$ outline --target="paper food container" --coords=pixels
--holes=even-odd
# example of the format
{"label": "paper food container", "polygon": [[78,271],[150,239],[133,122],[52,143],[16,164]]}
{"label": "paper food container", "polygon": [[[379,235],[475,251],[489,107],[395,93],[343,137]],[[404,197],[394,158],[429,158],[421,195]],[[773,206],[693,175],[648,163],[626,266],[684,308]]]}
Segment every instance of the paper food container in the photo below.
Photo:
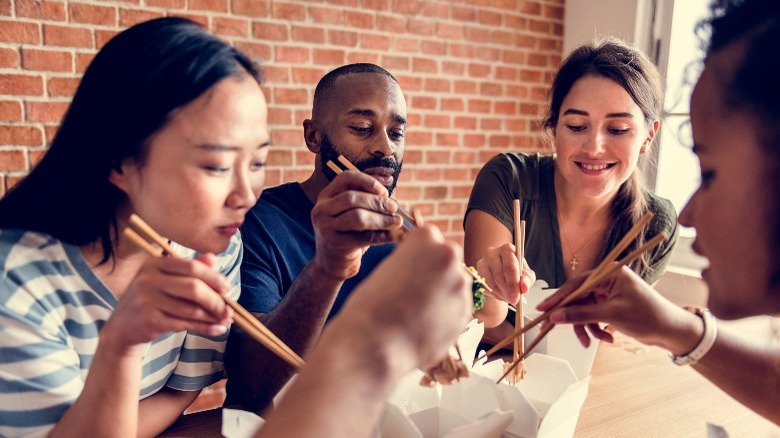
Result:
{"label": "paper food container", "polygon": [[[487,362],[484,358],[471,368],[472,375],[450,385],[437,385],[433,388],[424,387],[419,384],[424,372],[416,370],[401,379],[388,399],[386,410],[379,426],[381,436],[391,438],[468,437],[478,438],[499,437],[548,438],[573,437],[581,408],[587,396],[590,370],[595,356],[596,341],[587,350],[579,343],[570,326],[556,326],[525,361],[526,377],[515,386],[505,380],[501,383],[495,384],[504,372],[503,360]],[[459,339],[458,343],[465,359],[475,356],[477,345],[484,331],[483,326],[473,321]],[[538,281],[527,295],[526,314],[528,322],[540,313],[534,309],[537,304],[556,291]],[[533,328],[524,338],[527,346],[539,331]]]}
{"label": "paper food container", "polygon": [[488,363],[480,362],[473,367],[471,376],[451,385],[429,388],[420,386],[419,381],[423,374],[419,369],[408,375],[399,382],[389,400],[385,414],[380,424],[381,437],[399,438],[460,437],[486,438],[491,437],[573,437],[580,410],[587,395],[589,378],[579,380],[566,361],[539,354],[532,354],[525,362],[527,373],[525,378],[515,386],[507,382],[495,383],[503,373],[503,365],[500,360]]}
{"label": "paper food container", "polygon": [[[571,326],[566,325],[562,326],[556,325],[550,333],[534,348],[533,352],[544,354],[553,357],[563,359],[569,363],[578,379],[582,380],[589,376],[599,343],[599,339],[591,338],[591,345],[587,348],[583,347],[574,333]],[[545,281],[539,280],[533,286],[526,295],[527,302],[524,307],[525,319],[526,324],[543,313],[536,310],[536,306],[542,301],[557,291],[557,289],[548,289]],[[525,346],[529,345],[537,335],[539,331],[539,325],[528,331],[525,335]]]}

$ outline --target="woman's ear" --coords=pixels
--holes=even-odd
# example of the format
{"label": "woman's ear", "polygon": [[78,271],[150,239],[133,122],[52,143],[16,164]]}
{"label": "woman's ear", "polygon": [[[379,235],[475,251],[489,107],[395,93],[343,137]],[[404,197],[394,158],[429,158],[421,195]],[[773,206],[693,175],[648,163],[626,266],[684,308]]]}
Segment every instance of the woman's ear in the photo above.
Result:
{"label": "woman's ear", "polygon": [[640,154],[644,154],[647,148],[652,142],[660,127],[660,120],[655,120],[652,125],[647,137],[643,143],[640,149]]}
{"label": "woman's ear", "polygon": [[316,124],[313,120],[309,119],[305,119],[303,122],[304,134],[304,138],[308,149],[313,153],[319,153],[321,148],[320,144],[321,138],[321,134],[317,128]]}
{"label": "woman's ear", "polygon": [[127,193],[129,188],[129,179],[132,169],[129,168],[134,166],[127,164],[127,159],[120,164],[115,166],[114,166],[109,175],[109,181],[123,192]]}

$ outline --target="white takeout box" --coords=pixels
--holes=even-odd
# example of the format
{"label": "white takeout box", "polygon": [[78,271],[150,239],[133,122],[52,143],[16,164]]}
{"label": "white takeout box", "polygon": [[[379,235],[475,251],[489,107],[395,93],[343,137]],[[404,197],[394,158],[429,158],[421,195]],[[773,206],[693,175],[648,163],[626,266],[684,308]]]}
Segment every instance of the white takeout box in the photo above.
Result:
{"label": "white takeout box", "polygon": [[499,384],[494,383],[503,373],[503,361],[496,361],[485,364],[483,360],[472,368],[472,376],[450,385],[428,388],[418,385],[423,373],[418,370],[405,376],[396,387],[388,401],[386,412],[380,424],[381,436],[392,438],[467,437],[479,438],[498,437],[521,437],[525,438],[546,437],[573,437],[580,410],[587,395],[589,378],[579,381],[566,361],[539,354],[532,354],[525,362],[527,373],[525,378],[515,386],[505,381]]}
{"label": "white takeout box", "polygon": [[[487,364],[484,358],[471,367],[472,375],[450,385],[428,388],[419,385],[424,372],[416,370],[401,379],[388,399],[386,410],[379,426],[381,437],[404,438],[461,437],[486,438],[491,437],[556,438],[573,436],[580,411],[588,394],[589,376],[597,345],[594,341],[587,350],[579,343],[570,326],[556,326],[525,361],[526,377],[515,386],[505,380],[498,384],[495,383],[504,372],[504,362],[498,359]],[[483,325],[472,321],[458,340],[465,361],[475,356],[477,345],[484,331]],[[528,322],[542,313],[535,310],[537,304],[557,290],[547,288],[546,282],[540,281],[527,293],[526,318]],[[525,344],[530,344],[538,332],[538,327],[526,333]]]}
{"label": "white takeout box", "polygon": [[[580,343],[573,331],[571,326],[567,325],[561,326],[556,325],[540,342],[532,351],[565,360],[569,363],[578,379],[582,380],[589,376],[598,346],[599,340],[592,337],[590,346],[586,348]],[[549,289],[546,282],[539,280],[532,287],[526,295],[527,302],[524,307],[525,324],[542,314],[542,312],[536,310],[536,306],[545,299],[557,291],[557,289]],[[529,345],[539,332],[539,325],[528,331],[525,335],[525,346]]]}

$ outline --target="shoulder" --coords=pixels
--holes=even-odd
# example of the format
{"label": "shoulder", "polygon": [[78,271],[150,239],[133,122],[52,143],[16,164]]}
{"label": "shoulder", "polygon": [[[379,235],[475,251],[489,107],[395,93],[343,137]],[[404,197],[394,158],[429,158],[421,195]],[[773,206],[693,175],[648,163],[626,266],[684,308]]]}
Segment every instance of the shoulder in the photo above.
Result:
{"label": "shoulder", "polygon": [[647,191],[646,196],[649,210],[654,214],[653,220],[651,223],[655,231],[664,231],[671,235],[674,230],[676,230],[678,224],[677,213],[671,201],[667,199]]}
{"label": "shoulder", "polygon": [[526,185],[533,184],[548,175],[552,175],[553,166],[554,160],[552,155],[531,154],[523,153],[502,153],[495,156],[488,161],[480,173],[490,173],[505,181],[518,181]]}
{"label": "shoulder", "polygon": [[292,182],[265,189],[264,189],[258,201],[247,213],[245,219],[244,227],[257,228],[262,228],[269,223],[274,223],[279,220],[285,221],[291,219],[297,221],[304,217],[308,217],[313,206],[298,182]]}
{"label": "shoulder", "polygon": [[0,232],[0,262],[4,271],[7,272],[20,266],[43,261],[50,262],[55,262],[66,259],[66,255],[62,243],[53,237],[47,234],[14,229],[2,229]]}
{"label": "shoulder", "polygon": [[518,170],[526,170],[541,169],[547,167],[552,164],[553,158],[551,155],[542,155],[538,153],[533,154],[523,153],[513,153],[505,152],[497,155],[489,160],[485,167],[508,168]]}
{"label": "shoulder", "polygon": [[0,284],[0,307],[5,312],[15,313],[23,318],[30,318],[40,324],[47,310],[63,305],[60,300],[66,295],[61,292],[82,290],[83,286],[78,273],[70,262],[67,251],[60,241],[47,234],[15,230],[0,230],[0,258],[4,279]]}
{"label": "shoulder", "polygon": [[290,182],[267,188],[264,189],[259,200],[265,203],[275,204],[289,200],[289,198],[298,196],[303,193],[298,182]]}

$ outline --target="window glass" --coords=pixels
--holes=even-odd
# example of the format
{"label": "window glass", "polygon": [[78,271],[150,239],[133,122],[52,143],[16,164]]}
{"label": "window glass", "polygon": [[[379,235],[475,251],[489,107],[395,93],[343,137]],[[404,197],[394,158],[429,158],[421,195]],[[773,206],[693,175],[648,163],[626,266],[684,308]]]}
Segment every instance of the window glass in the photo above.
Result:
{"label": "window glass", "polygon": [[[709,0],[685,0],[674,2],[668,58],[668,65],[665,78],[664,116],[661,127],[655,190],[660,196],[670,199],[679,213],[698,185],[699,179],[699,165],[692,151],[692,142],[689,123],[689,103],[692,87],[699,75],[704,54],[699,36],[695,33],[696,24],[702,19],[707,17]],[[694,230],[684,230],[684,234],[692,234]]]}

